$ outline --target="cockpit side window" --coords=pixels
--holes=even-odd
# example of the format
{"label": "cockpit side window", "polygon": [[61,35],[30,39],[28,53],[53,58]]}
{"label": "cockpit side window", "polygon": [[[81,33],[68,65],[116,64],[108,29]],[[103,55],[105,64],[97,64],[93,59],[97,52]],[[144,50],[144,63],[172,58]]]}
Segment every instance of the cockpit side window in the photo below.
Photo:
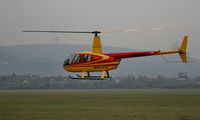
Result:
{"label": "cockpit side window", "polygon": [[76,63],[80,63],[83,55],[78,55],[76,62]]}
{"label": "cockpit side window", "polygon": [[70,63],[76,63],[87,62],[91,61],[91,55],[89,54],[77,54],[72,56],[74,57],[72,58]]}
{"label": "cockpit side window", "polygon": [[70,65],[72,61],[72,60],[74,56],[75,55],[70,55],[69,59],[68,57],[69,63]]}
{"label": "cockpit side window", "polygon": [[64,63],[64,65],[69,65],[70,63],[69,64],[69,59],[67,59]]}
{"label": "cockpit side window", "polygon": [[78,54],[73,58],[73,62],[71,63],[81,63],[83,58],[83,55],[82,54]]}
{"label": "cockpit side window", "polygon": [[87,54],[83,55],[84,57],[83,58],[83,62],[89,62],[91,58],[91,55]]}
{"label": "cockpit side window", "polygon": [[77,59],[78,59],[79,55],[77,55],[73,58],[73,62],[71,63],[76,63]]}
{"label": "cockpit side window", "polygon": [[70,55],[66,60],[64,63],[64,65],[70,65],[74,56],[75,55]]}

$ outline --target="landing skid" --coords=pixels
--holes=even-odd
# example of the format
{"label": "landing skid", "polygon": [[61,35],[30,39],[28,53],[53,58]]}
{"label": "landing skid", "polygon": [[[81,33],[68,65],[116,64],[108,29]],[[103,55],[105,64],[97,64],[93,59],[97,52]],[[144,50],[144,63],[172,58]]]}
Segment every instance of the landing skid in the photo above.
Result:
{"label": "landing skid", "polygon": [[[88,73],[87,71],[87,76],[85,76],[85,70],[84,72],[83,70],[82,75],[76,74],[77,77],[75,77],[69,76],[70,79],[76,79],[89,80],[100,80],[111,79],[111,78],[108,71],[102,71],[102,75],[100,76],[91,76],[89,71]],[[105,72],[107,75],[108,76],[105,76]]]}
{"label": "landing skid", "polygon": [[103,80],[112,79],[112,77],[110,77],[108,72],[107,71],[107,76],[106,76],[102,78],[102,76],[90,76],[90,74],[88,71],[88,76],[86,76],[82,77],[81,75],[77,74],[75,75],[78,77],[69,76],[70,79],[74,79],[81,80],[79,79],[86,80]]}
{"label": "landing skid", "polygon": [[82,79],[80,75],[77,77],[75,77],[69,76],[70,79],[83,80],[103,80],[112,79],[111,77],[106,77],[103,79],[100,77],[102,76],[89,76],[91,77],[86,76],[83,78]]}

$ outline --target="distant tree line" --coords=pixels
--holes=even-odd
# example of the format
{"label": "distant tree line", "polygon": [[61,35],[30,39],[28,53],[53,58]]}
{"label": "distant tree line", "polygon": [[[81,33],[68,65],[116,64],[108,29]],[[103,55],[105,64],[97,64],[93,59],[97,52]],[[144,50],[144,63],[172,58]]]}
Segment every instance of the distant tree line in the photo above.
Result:
{"label": "distant tree line", "polygon": [[141,89],[158,88],[162,88],[166,89],[175,88],[200,88],[200,77],[194,78],[192,79],[187,77],[185,78],[168,78],[164,76],[160,75],[159,75],[154,78],[148,77],[144,75],[140,75],[136,77],[132,75],[122,76],[116,77],[111,79],[103,80],[77,80],[71,79],[65,76],[57,75],[59,76],[48,76],[30,75],[31,74],[25,75],[19,75],[14,74],[10,75],[1,75],[0,78],[0,89],[2,90],[6,90],[27,89],[138,89],[143,88]]}

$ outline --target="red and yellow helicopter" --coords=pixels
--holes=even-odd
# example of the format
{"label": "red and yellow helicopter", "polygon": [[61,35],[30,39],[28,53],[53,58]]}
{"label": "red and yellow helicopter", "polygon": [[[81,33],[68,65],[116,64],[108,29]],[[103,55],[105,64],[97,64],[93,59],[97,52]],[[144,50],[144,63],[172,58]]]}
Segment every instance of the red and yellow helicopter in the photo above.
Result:
{"label": "red and yellow helicopter", "polygon": [[[79,76],[75,78],[76,77],[71,77],[69,78],[76,79],[100,79],[102,80],[106,78],[111,78],[109,74],[109,70],[112,70],[117,68],[120,63],[121,60],[126,58],[130,58],[148,56],[170,54],[178,53],[183,63],[187,63],[186,51],[188,36],[184,36],[182,43],[179,49],[175,50],[165,51],[156,50],[158,51],[151,51],[133,52],[113,53],[103,53],[102,51],[101,40],[99,34],[102,33],[122,32],[131,31],[139,31],[137,30],[119,30],[115,31],[103,31],[105,32],[97,31],[88,32],[82,31],[22,31],[25,32],[40,32],[59,33],[89,33],[94,34],[93,45],[92,50],[89,52],[78,52],[74,54],[69,56],[64,62],[63,67],[66,71],[73,72],[81,72],[83,73]],[[91,77],[90,72],[102,72],[101,76],[92,76]],[[158,30],[161,28],[152,28],[152,30]],[[87,73],[87,76],[84,75]]]}

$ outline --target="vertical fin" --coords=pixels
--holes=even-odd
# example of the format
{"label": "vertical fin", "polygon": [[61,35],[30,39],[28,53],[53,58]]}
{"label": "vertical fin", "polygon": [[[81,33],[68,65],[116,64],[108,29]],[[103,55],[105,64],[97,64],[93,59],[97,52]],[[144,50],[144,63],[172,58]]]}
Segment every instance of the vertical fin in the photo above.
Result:
{"label": "vertical fin", "polygon": [[101,40],[100,37],[101,36],[95,35],[93,41],[93,45],[92,52],[100,54],[102,54]]}
{"label": "vertical fin", "polygon": [[187,59],[186,52],[187,46],[188,36],[184,36],[184,38],[181,45],[179,49],[179,54],[182,60],[182,62],[187,63]]}

